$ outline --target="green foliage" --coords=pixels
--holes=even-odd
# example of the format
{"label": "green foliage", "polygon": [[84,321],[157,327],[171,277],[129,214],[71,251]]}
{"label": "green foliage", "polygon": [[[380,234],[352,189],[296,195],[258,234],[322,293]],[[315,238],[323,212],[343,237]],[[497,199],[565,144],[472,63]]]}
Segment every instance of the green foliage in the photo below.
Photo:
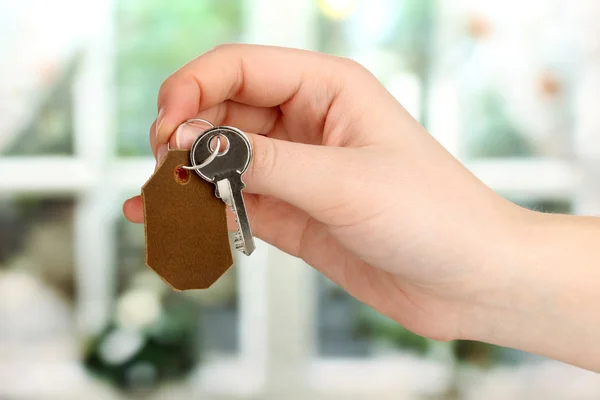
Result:
{"label": "green foliage", "polygon": [[497,93],[490,91],[485,91],[478,96],[474,96],[469,105],[469,112],[466,137],[469,139],[467,143],[468,153],[471,157],[477,158],[518,157],[525,157],[533,155],[533,149],[507,114],[503,100]]}
{"label": "green foliage", "polygon": [[118,142],[120,155],[149,155],[148,131],[151,124],[156,117],[156,99],[161,83],[174,71],[197,56],[215,46],[224,42],[239,40],[241,29],[241,0],[180,0],[176,1],[162,0],[118,0],[117,5],[117,64],[116,77],[117,83]]}
{"label": "green foliage", "polygon": [[359,335],[371,337],[376,341],[380,341],[389,345],[421,355],[425,354],[429,349],[430,344],[428,339],[415,334],[404,328],[399,324],[391,319],[379,313],[373,309],[365,305],[361,304],[358,309],[357,314],[357,318],[356,329]]}
{"label": "green foliage", "polygon": [[480,342],[472,341],[461,340],[453,342],[453,353],[455,358],[459,363],[466,364],[482,368],[489,368],[500,365],[507,366],[514,366],[543,360],[542,357],[517,350],[489,344]]}
{"label": "green foliage", "polygon": [[[120,363],[112,363],[103,358],[101,349],[108,336],[118,328],[116,324],[112,323],[97,337],[90,342],[85,352],[84,359],[84,366],[92,373],[125,392],[135,392],[151,390],[164,381],[181,379],[191,372],[200,360],[200,349],[197,344],[201,343],[199,336],[199,326],[200,314],[198,309],[194,303],[181,294],[172,294],[163,299],[163,312],[156,323],[148,327],[142,333],[144,341],[142,346],[129,358]],[[139,375],[140,366],[144,370],[151,373]]]}
{"label": "green foliage", "polygon": [[572,214],[572,206],[569,201],[553,200],[516,200],[515,203],[525,208],[544,213],[563,214]]}
{"label": "green foliage", "polygon": [[66,63],[48,89],[42,91],[40,98],[40,106],[24,128],[6,148],[2,149],[0,154],[12,156],[53,155],[72,155],[74,150],[73,101],[72,87],[74,74],[79,62],[79,57],[75,56]]}
{"label": "green foliage", "polygon": [[[436,0],[397,0],[393,10],[393,27],[385,38],[380,38],[380,43],[373,44],[391,54],[397,55],[398,69],[411,73],[419,78],[422,91],[421,102],[421,115],[416,117],[427,127],[428,85],[433,47],[432,42],[436,4]],[[352,52],[352,45],[347,36],[348,21],[337,21],[329,19],[324,15],[320,15],[319,26],[319,50],[327,53],[342,56],[349,56]],[[378,76],[385,85],[386,76]]]}
{"label": "green foliage", "polygon": [[409,70],[413,72],[422,79],[425,79],[429,69],[431,54],[431,36],[434,24],[434,20],[435,0],[405,0],[400,2],[401,6],[400,11],[396,16],[395,29],[385,45],[391,48],[403,55],[404,62]]}
{"label": "green foliage", "polygon": [[500,347],[484,343],[473,341],[466,341],[460,340],[454,342],[454,355],[457,360],[462,363],[466,363],[487,368],[495,364],[499,356],[499,352],[503,349]]}
{"label": "green foliage", "polygon": [[74,199],[62,196],[50,197],[40,197],[36,195],[21,195],[13,199],[13,205],[16,215],[24,221],[32,221],[36,222],[43,221],[47,219],[59,219],[64,218],[64,213],[70,213],[75,204]]}

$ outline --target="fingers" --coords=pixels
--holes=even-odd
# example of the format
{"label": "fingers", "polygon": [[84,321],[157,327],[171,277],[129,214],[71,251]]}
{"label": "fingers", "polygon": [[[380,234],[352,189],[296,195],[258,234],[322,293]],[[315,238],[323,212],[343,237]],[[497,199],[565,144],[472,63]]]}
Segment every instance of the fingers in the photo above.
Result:
{"label": "fingers", "polygon": [[[275,197],[295,207],[324,222],[327,212],[336,208],[353,197],[358,189],[355,180],[342,178],[355,175],[352,168],[356,161],[357,154],[351,149],[304,144],[275,139],[260,135],[247,134],[252,143],[254,157],[244,176],[248,192]],[[138,200],[131,200],[123,206],[128,219],[135,221],[142,221],[143,217],[140,212],[132,209]],[[179,144],[184,147],[191,141],[177,136],[171,140],[179,140]]]}
{"label": "fingers", "polygon": [[252,143],[254,155],[253,160],[244,176],[248,192],[275,197],[304,211],[313,217],[323,222],[330,223],[326,220],[333,210],[340,209],[361,190],[360,183],[364,178],[360,176],[360,170],[354,166],[360,165],[359,154],[353,149],[320,146],[297,143],[275,139],[259,135],[248,135]]}
{"label": "fingers", "polygon": [[196,117],[205,119],[216,125],[225,125],[234,126],[243,131],[252,133],[265,135],[270,133],[275,127],[276,122],[281,113],[278,107],[256,107],[228,100],[199,113]]}
{"label": "fingers", "polygon": [[[280,109],[276,107],[272,108],[256,107],[227,100],[197,114],[192,118],[201,118],[211,122],[213,125],[227,125],[234,126],[243,131],[259,134],[272,134],[277,137],[286,137],[285,133],[276,123],[281,113]],[[158,145],[158,139],[156,135],[156,129],[157,121],[152,124],[150,131],[150,142],[156,158]],[[183,146],[171,137],[170,142],[171,146],[175,148],[189,148],[189,146]],[[174,132],[177,133],[179,126]]]}
{"label": "fingers", "polygon": [[[231,101],[226,101],[200,113],[195,117],[209,121],[214,125],[226,125],[233,126],[245,132],[265,135],[273,133],[275,129],[280,130],[276,123],[280,113],[279,108],[269,108],[255,107]],[[211,126],[205,123],[202,130],[182,130],[180,125],[172,136],[170,141],[172,146],[176,148],[189,149],[192,143],[182,142],[179,133],[183,131],[185,137],[195,133],[194,139],[198,137],[203,131]],[[283,132],[276,132],[277,136],[284,136]]]}
{"label": "fingers", "polygon": [[339,58],[306,51],[265,46],[245,45],[228,45],[219,47],[206,53],[187,64],[167,79],[161,88],[158,101],[159,116],[156,125],[157,143],[166,143],[169,137],[181,123],[214,106],[227,100],[258,107],[272,108],[284,104],[294,97],[304,83],[318,87],[325,81],[331,81],[333,75],[339,73]]}
{"label": "fingers", "polygon": [[[286,252],[295,256],[300,256],[301,244],[304,231],[310,218],[307,214],[275,198],[246,194],[245,198],[250,224],[254,235],[268,243],[273,245]],[[140,195],[126,201],[123,208],[125,217],[132,223],[144,223],[143,202]],[[237,230],[237,225],[230,209],[227,207],[228,219],[228,227],[231,232]]]}
{"label": "fingers", "polygon": [[197,137],[207,130],[211,128],[210,124],[204,121],[200,120],[195,120],[181,125],[172,136],[169,143],[170,143],[171,148],[180,149],[191,149],[192,146]]}
{"label": "fingers", "polygon": [[124,203],[123,208],[123,213],[126,218],[131,222],[136,223],[143,223],[144,219],[143,202],[141,196],[136,196],[130,199],[129,199]]}
{"label": "fingers", "polygon": [[[363,161],[365,149],[343,148],[304,144],[271,138],[261,135],[247,134],[252,143],[254,157],[244,177],[248,192],[277,198],[307,213],[322,222],[335,224],[331,216],[342,214],[358,193],[362,190],[361,183],[369,180],[369,162]],[[194,133],[190,139],[176,138],[171,140],[179,140],[182,147],[188,145],[198,133]],[[139,219],[139,214],[130,213],[131,219]]]}
{"label": "fingers", "polygon": [[158,145],[156,153],[157,166],[161,164],[162,160],[166,155],[168,148],[185,149],[190,149],[195,141],[202,133],[211,128],[211,124],[216,125],[233,125],[245,131],[261,134],[270,134],[275,137],[284,139],[287,138],[287,133],[281,124],[277,124],[277,120],[280,113],[278,108],[263,108],[250,106],[230,101],[226,101],[204,112],[197,115],[194,120],[189,120],[179,126],[169,140],[169,146],[163,144]]}
{"label": "fingers", "polygon": [[[253,235],[289,254],[299,257],[301,250],[301,244],[304,230],[310,218],[308,214],[278,199],[272,197],[247,194],[244,197],[248,212],[249,220]],[[234,231],[238,229],[234,218],[232,219]]]}

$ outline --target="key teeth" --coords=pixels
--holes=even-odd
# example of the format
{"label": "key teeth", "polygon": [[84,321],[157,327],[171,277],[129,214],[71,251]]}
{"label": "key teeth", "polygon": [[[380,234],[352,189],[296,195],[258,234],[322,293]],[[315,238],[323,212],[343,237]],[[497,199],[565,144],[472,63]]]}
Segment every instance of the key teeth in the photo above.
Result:
{"label": "key teeth", "polygon": [[[234,233],[234,239],[233,243],[235,250],[242,252],[244,254],[248,255],[245,241],[241,229]],[[238,219],[235,205],[233,201],[226,201],[222,199],[230,209],[233,213],[235,217],[235,222],[238,227],[239,228],[239,217]]]}
{"label": "key teeth", "polygon": [[236,250],[241,251],[243,252],[245,249],[245,243],[243,237],[242,232],[238,230],[235,234],[234,237],[234,246]]}
{"label": "key teeth", "polygon": [[[238,250],[242,252],[245,247],[245,245],[242,232],[239,229],[234,235],[234,245],[237,251]],[[238,218],[236,216],[235,221],[238,226],[239,226]]]}

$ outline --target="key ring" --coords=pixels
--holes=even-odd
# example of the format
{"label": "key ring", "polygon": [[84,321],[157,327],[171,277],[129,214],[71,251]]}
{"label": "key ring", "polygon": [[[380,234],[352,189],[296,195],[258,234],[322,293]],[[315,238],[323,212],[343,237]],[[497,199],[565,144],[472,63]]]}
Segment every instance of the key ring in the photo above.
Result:
{"label": "key ring", "polygon": [[220,149],[221,143],[220,135],[216,137],[217,142],[214,150],[212,150],[211,155],[207,157],[205,161],[200,164],[193,166],[182,166],[183,169],[196,171],[205,167],[214,161],[214,160],[218,155]]}
{"label": "key ring", "polygon": [[[220,135],[216,137],[217,142],[214,150],[212,150],[210,156],[208,157],[200,164],[192,166],[182,166],[183,169],[188,170],[196,171],[201,169],[213,162],[218,155],[220,150],[221,144],[221,140]],[[197,122],[204,122],[212,128],[210,129],[215,128],[214,124],[207,120],[202,118],[194,118],[186,121],[179,126],[178,130],[183,126],[190,123]]]}

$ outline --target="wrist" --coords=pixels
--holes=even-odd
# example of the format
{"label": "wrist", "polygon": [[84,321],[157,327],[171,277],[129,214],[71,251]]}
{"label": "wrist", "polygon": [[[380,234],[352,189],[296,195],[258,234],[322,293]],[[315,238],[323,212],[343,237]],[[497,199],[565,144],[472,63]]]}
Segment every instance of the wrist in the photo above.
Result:
{"label": "wrist", "polygon": [[527,270],[522,266],[527,264],[526,254],[531,248],[529,243],[531,239],[527,233],[537,216],[534,212],[510,204],[506,209],[501,217],[495,222],[498,226],[488,238],[489,244],[479,250],[477,262],[479,273],[472,283],[467,300],[463,302],[459,335],[459,339],[478,341],[500,345],[506,345],[504,336],[510,335],[505,330],[514,325],[514,320],[522,317],[523,298],[527,296],[529,287]]}
{"label": "wrist", "polygon": [[588,368],[599,369],[600,354],[590,351],[597,348],[597,338],[600,333],[600,319],[596,316],[600,307],[599,283],[600,275],[597,265],[600,258],[600,251],[592,251],[600,241],[600,224],[599,219],[545,214],[521,209],[511,216],[512,223],[507,235],[500,241],[505,251],[497,249],[487,269],[489,275],[463,314],[461,335],[463,339],[474,340],[517,349],[557,359]]}

